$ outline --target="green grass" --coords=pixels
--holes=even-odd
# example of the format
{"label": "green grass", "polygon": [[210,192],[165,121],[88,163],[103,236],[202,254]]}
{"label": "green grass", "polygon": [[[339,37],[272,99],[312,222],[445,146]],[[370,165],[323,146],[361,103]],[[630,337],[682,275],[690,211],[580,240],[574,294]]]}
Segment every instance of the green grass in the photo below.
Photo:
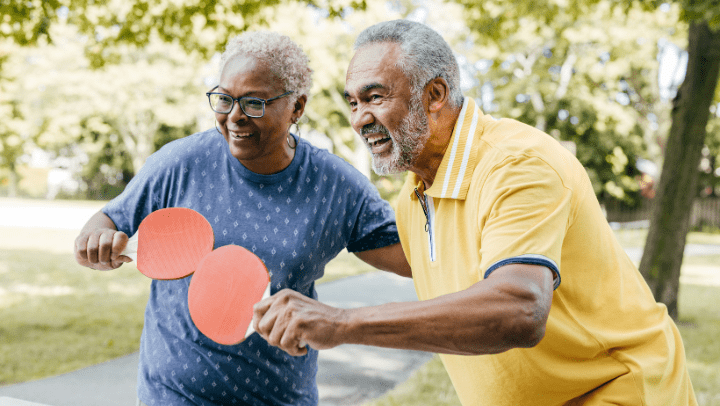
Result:
{"label": "green grass", "polygon": [[681,314],[678,326],[684,343],[689,371],[699,406],[720,406],[720,347],[717,342],[717,338],[720,337],[720,315],[717,309],[717,299],[720,294],[720,287],[689,285],[682,285],[679,294],[679,307]]}
{"label": "green grass", "polygon": [[151,282],[130,265],[112,272],[93,271],[77,265],[70,254],[57,254],[34,250],[12,250],[1,249],[0,254],[0,322],[0,385],[30,380],[66,372],[128,354],[138,348],[143,321],[143,314]]}
{"label": "green grass", "polygon": [[404,406],[415,405],[422,406],[431,404],[434,406],[461,406],[460,402],[450,380],[438,355],[435,355],[432,359],[419,369],[405,382],[399,385],[386,395],[375,400],[365,404],[365,406]]}

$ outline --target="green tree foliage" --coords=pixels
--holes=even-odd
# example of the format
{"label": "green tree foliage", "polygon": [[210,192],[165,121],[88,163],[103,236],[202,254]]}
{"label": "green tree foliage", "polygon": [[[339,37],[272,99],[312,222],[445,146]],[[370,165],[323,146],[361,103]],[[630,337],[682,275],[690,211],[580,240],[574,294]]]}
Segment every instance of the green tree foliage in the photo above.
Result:
{"label": "green tree foliage", "polygon": [[[577,156],[588,172],[598,196],[603,200],[613,199],[632,206],[639,201],[639,187],[635,162],[637,158],[658,158],[658,129],[668,126],[666,119],[669,105],[659,98],[657,59],[658,43],[661,39],[682,42],[677,33],[678,9],[649,12],[638,7],[622,8],[607,2],[575,2],[571,5],[562,2],[532,3],[532,9],[524,2],[482,2],[481,6],[467,3],[469,25],[478,37],[475,53],[480,60],[477,78],[480,82],[476,96],[482,99],[485,110],[492,114],[514,118],[538,127],[559,139],[575,142]],[[493,102],[488,98],[492,90]]]}
{"label": "green tree foliage", "polygon": [[707,135],[704,146],[701,152],[702,156],[699,168],[700,170],[698,182],[698,193],[699,197],[713,196],[720,199],[720,87],[718,87],[716,94],[710,109],[711,114],[707,128]]}
{"label": "green tree foliage", "polygon": [[[604,0],[484,1],[458,0],[464,7],[464,15],[479,38],[471,42],[473,49],[459,52],[469,60],[485,59],[493,62],[488,72],[478,77],[481,84],[491,84],[495,92],[496,114],[517,118],[536,125],[561,139],[575,141],[579,158],[587,167],[598,194],[632,204],[637,198],[637,184],[633,170],[635,157],[646,155],[654,159],[659,151],[651,149],[666,125],[666,107],[658,103],[655,58],[657,38],[667,36],[677,43],[677,33],[669,32],[675,24],[677,11],[644,13],[632,1]],[[84,46],[91,67],[123,63],[129,53],[141,54],[139,49],[157,38],[206,60],[223,46],[229,36],[260,24],[288,34],[302,44],[318,65],[313,100],[308,110],[306,127],[330,135],[335,142],[337,152],[366,171],[361,164],[368,156],[347,124],[348,113],[341,96],[345,66],[351,55],[350,46],[359,29],[376,21],[400,17],[402,6],[409,12],[413,7],[407,2],[358,2],[343,0],[290,2],[286,0],[230,2],[226,0],[207,0],[199,3],[182,0],[150,0],[102,2],[67,0],[58,2],[23,2],[3,3],[12,17],[4,16],[0,29],[3,36],[22,44],[30,44],[45,36],[51,38],[50,24],[66,21],[84,35]],[[433,5],[434,26],[461,17],[460,13],[447,15],[448,5]],[[682,10],[687,16],[698,15],[700,3],[687,1]],[[127,120],[113,124],[121,134],[128,134],[133,125]],[[139,161],[146,155],[147,141],[132,148],[141,151]],[[656,1],[639,3],[648,11],[661,4]],[[484,93],[478,87],[467,91],[481,98]],[[152,115],[141,122],[154,122]],[[126,145],[132,145],[131,140],[124,136]],[[343,14],[342,20],[331,17]]]}
{"label": "green tree foliage", "polygon": [[10,196],[16,196],[20,177],[18,170],[18,159],[26,152],[26,144],[30,136],[28,123],[26,119],[27,113],[23,111],[24,103],[24,97],[18,86],[17,79],[21,74],[21,66],[13,55],[20,52],[20,47],[9,41],[0,39],[0,43],[4,47],[0,48],[0,188],[7,189]]}
{"label": "green tree foliage", "polygon": [[717,31],[720,27],[720,2],[717,0],[674,0],[681,5],[683,12],[682,16],[687,21],[704,21],[712,31]]}
{"label": "green tree foliage", "polygon": [[262,22],[261,12],[264,8],[278,5],[281,0],[246,0],[242,1],[220,0],[191,1],[185,0],[136,0],[131,2],[120,0],[101,2],[82,0],[74,0],[69,8],[69,21],[78,27],[80,31],[88,34],[87,50],[92,66],[100,66],[109,61],[115,63],[119,57],[116,52],[118,45],[134,45],[143,46],[156,37],[168,43],[178,44],[189,53],[198,53],[204,57],[208,57],[221,49],[225,39],[232,35],[243,31]]}
{"label": "green tree foliage", "polygon": [[90,158],[83,175],[89,183],[89,193],[97,197],[113,197],[144,163],[148,156],[169,140],[188,135],[196,131],[205,109],[203,63],[187,55],[180,47],[154,39],[142,49],[119,46],[117,52],[120,57],[116,63],[96,69],[89,69],[89,62],[84,53],[85,43],[72,26],[60,23],[53,26],[54,44],[45,44],[25,49],[19,60],[25,72],[14,81],[16,85],[15,97],[22,101],[21,106],[29,118],[26,122],[31,137],[28,143],[60,155],[72,145],[77,145]]}
{"label": "green tree foliage", "polygon": [[[672,2],[658,0],[646,2],[630,0],[546,0],[526,2],[520,0],[506,1],[488,1],[458,0],[466,7],[468,18],[473,28],[491,41],[502,41],[504,36],[523,30],[530,23],[540,27],[534,32],[541,33],[541,29],[581,21],[601,6],[621,10],[624,15],[632,15],[637,7],[648,12],[670,8],[669,5],[679,6],[681,18],[688,23],[683,30],[687,34],[688,62],[687,74],[672,104],[668,134],[664,143],[663,168],[640,269],[658,300],[666,304],[671,316],[678,317],[677,298],[680,271],[692,202],[696,196],[699,166],[710,116],[710,106],[716,101],[720,48],[720,5],[717,0],[679,0]],[[614,82],[628,88],[623,90],[631,100],[634,95],[626,90],[631,88],[640,97],[647,84],[642,84],[650,71],[632,68],[625,71],[623,80]],[[632,32],[637,20],[633,18],[627,21],[627,35],[637,40],[646,36],[645,32]],[[630,65],[635,65],[636,59],[654,60],[642,54],[632,53],[632,58],[625,57]],[[637,113],[642,113],[647,108],[639,108]]]}
{"label": "green tree foliage", "polygon": [[22,46],[26,46],[34,44],[42,37],[47,37],[52,22],[56,20],[57,16],[57,11],[61,6],[61,2],[56,0],[5,0],[0,3],[0,39],[10,39],[15,43]]}
{"label": "green tree foliage", "polygon": [[[702,158],[699,166],[698,181],[698,197],[712,196],[720,197],[720,151],[720,87],[715,89],[715,94],[710,107],[710,115],[708,120],[706,141],[701,151]],[[682,19],[686,21],[704,21],[710,29],[716,33],[720,30],[720,3],[716,0],[676,0],[675,3],[680,5]]]}
{"label": "green tree foliage", "polygon": [[[41,39],[52,41],[51,26],[61,20],[66,20],[87,37],[86,50],[93,66],[100,66],[107,62],[115,62],[119,56],[115,52],[118,45],[144,46],[154,38],[179,45],[189,53],[199,53],[206,58],[220,50],[228,37],[265,23],[263,11],[281,4],[291,3],[291,0],[203,0],[199,1],[185,0],[134,0],[130,1],[116,0],[103,1],[91,0],[4,0],[0,5],[0,38],[9,38],[18,44],[24,46],[35,44]],[[303,4],[322,10],[325,15],[331,17],[341,16],[355,9],[366,9],[366,0],[304,0]]]}
{"label": "green tree foliage", "polygon": [[[61,151],[67,145],[79,142],[90,156],[86,177],[114,182],[118,179],[127,180],[153,151],[165,140],[197,130],[197,123],[207,126],[209,114],[203,93],[208,72],[198,72],[198,67],[223,48],[228,38],[251,27],[258,28],[274,17],[274,5],[287,4],[284,21],[275,24],[281,27],[293,26],[304,31],[309,44],[317,43],[319,38],[326,40],[327,51],[315,45],[320,63],[315,70],[322,73],[330,66],[338,68],[329,75],[318,75],[322,89],[317,100],[331,99],[326,117],[310,112],[308,126],[340,139],[339,150],[353,140],[346,121],[342,104],[336,103],[338,86],[344,82],[344,68],[351,38],[339,19],[332,18],[367,6],[364,1],[346,0],[290,2],[286,0],[246,1],[209,0],[198,3],[182,0],[149,0],[96,2],[87,0],[25,1],[2,2],[3,17],[0,21],[0,40],[26,48],[37,47],[37,54],[28,59],[35,68],[28,71],[23,85],[32,89],[36,95],[24,105],[32,104],[38,113],[32,120],[35,136],[13,151],[25,151],[28,144]],[[311,33],[319,21],[332,21],[333,25],[322,38]],[[301,28],[286,21],[298,21],[297,16],[286,10],[296,10],[307,25]],[[17,145],[18,135],[2,137]],[[358,148],[350,148],[345,155],[352,159]],[[70,26],[78,33],[67,34]],[[2,108],[4,115],[8,116],[9,108]],[[53,72],[51,80],[46,74],[47,70]],[[335,90],[329,93],[329,82]]]}

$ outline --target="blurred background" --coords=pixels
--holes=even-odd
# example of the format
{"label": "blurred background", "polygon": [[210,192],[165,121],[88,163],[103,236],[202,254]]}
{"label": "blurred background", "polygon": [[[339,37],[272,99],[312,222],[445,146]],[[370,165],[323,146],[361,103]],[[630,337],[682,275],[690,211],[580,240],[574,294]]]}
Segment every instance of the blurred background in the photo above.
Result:
{"label": "blurred background", "polygon": [[[589,174],[597,195],[607,208],[610,221],[641,220],[653,198],[669,130],[671,102],[683,80],[687,63],[687,24],[681,17],[685,10],[678,3],[660,3],[651,7],[616,0],[594,1],[545,1],[530,8],[493,2],[415,0],[346,2],[249,1],[244,2],[163,0],[93,2],[69,0],[61,2],[32,0],[4,3],[0,31],[0,196],[37,198],[107,200],[117,195],[153,152],[166,142],[212,127],[214,119],[204,94],[216,83],[218,56],[229,36],[245,30],[269,29],[284,33],[300,44],[309,56],[314,75],[312,94],[301,129],[305,137],[341,156],[372,178],[385,197],[392,199],[401,180],[396,177],[376,177],[369,168],[369,156],[348,123],[349,111],[342,95],[346,67],[352,55],[352,41],[362,29],[378,21],[403,17],[425,23],[440,32],[456,51],[465,94],[476,99],[487,114],[518,119],[546,131],[572,149]],[[696,197],[715,199],[720,196],[720,97],[716,96],[711,105],[707,138],[702,149]],[[693,226],[718,225],[720,220],[697,216]]]}
{"label": "blurred background", "polygon": [[[674,277],[649,283],[674,294],[663,299],[680,325],[701,405],[720,405],[720,348],[714,343],[720,331],[720,317],[712,304],[720,293],[720,255],[703,248],[720,244],[720,91],[716,88],[720,53],[720,6],[716,0],[637,1],[627,0],[302,0],[1,0],[0,11],[0,321],[0,385],[52,375],[136,351],[148,283],[137,272],[91,273],[79,269],[70,255],[75,234],[89,216],[122,191],[152,153],[166,143],[212,127],[215,120],[204,93],[216,85],[219,54],[230,37],[243,31],[272,30],[288,35],[308,53],[315,80],[300,128],[303,138],[342,157],[369,177],[387,200],[394,201],[405,175],[379,177],[371,171],[369,152],[348,124],[349,109],[342,95],[353,42],[361,30],[379,21],[404,18],[430,25],[450,43],[461,69],[463,92],[476,100],[486,114],[520,120],[547,132],[575,154],[586,169],[598,197],[623,246],[640,257],[648,235],[661,235],[676,226],[682,231],[669,237],[678,246],[695,245],[697,255],[671,266]],[[686,185],[675,204],[685,214],[649,233],[664,163],[671,162],[665,182]],[[422,397],[457,402],[438,361],[404,392],[419,394],[424,386],[443,387],[413,400],[387,400],[386,404],[424,404]],[[369,271],[344,257],[327,271],[334,278]],[[653,243],[656,252],[673,251],[656,238]],[[707,92],[681,90],[690,81]],[[679,125],[699,121],[701,131]],[[684,171],[689,177],[673,177]]]}

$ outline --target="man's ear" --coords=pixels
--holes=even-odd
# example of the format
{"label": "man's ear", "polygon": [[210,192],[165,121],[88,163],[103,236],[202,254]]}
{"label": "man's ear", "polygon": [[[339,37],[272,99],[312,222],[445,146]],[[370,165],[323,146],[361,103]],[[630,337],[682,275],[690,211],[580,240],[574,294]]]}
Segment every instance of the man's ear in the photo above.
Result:
{"label": "man's ear", "polygon": [[449,86],[446,80],[440,76],[431,80],[425,87],[425,94],[427,98],[427,107],[428,111],[431,115],[439,113],[448,102],[449,98]]}

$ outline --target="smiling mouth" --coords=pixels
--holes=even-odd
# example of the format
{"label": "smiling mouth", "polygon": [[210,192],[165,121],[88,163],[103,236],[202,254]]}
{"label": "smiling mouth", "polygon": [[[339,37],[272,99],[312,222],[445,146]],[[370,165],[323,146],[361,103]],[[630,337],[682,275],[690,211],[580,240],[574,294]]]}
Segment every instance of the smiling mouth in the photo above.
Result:
{"label": "smiling mouth", "polygon": [[246,139],[251,137],[255,134],[248,132],[243,132],[228,130],[228,133],[231,138],[239,140],[244,139]]}
{"label": "smiling mouth", "polygon": [[367,137],[366,136],[366,141],[370,147],[375,146],[376,146],[387,141],[391,139],[392,138],[388,135],[382,134],[377,134],[379,135],[375,135]]}

